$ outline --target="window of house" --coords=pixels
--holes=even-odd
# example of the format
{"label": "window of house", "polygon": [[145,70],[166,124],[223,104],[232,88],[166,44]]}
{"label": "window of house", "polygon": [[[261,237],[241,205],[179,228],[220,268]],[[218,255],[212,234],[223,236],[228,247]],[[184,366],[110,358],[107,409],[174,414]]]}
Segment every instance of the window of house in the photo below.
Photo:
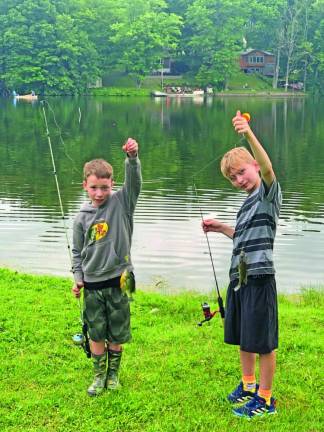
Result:
{"label": "window of house", "polygon": [[250,63],[259,64],[263,64],[264,62],[264,57],[262,56],[249,56],[248,60],[249,62]]}

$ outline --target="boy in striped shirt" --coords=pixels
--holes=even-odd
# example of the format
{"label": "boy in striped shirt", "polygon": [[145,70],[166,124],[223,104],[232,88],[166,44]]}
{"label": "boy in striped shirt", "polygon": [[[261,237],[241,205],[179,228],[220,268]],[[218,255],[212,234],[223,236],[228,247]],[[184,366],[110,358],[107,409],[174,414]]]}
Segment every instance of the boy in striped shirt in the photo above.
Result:
{"label": "boy in striped shirt", "polygon": [[[275,350],[278,346],[278,322],[276,286],[273,259],[273,246],[282,199],[280,186],[276,179],[270,159],[245,119],[238,110],[232,121],[235,130],[246,137],[253,155],[243,147],[234,148],[224,155],[221,162],[221,170],[224,176],[229,179],[233,186],[245,191],[248,195],[237,215],[235,229],[215,219],[205,219],[202,224],[204,232],[220,232],[233,240],[233,250],[230,271],[230,282],[227,293],[225,321],[225,343],[239,345],[242,374],[242,379],[237,388],[227,398],[233,404],[246,403],[233,409],[235,415],[249,418],[267,413],[272,414],[276,412],[275,400],[272,396],[272,384],[275,371],[276,359]],[[259,356],[260,383],[256,383],[255,370],[257,353]]]}

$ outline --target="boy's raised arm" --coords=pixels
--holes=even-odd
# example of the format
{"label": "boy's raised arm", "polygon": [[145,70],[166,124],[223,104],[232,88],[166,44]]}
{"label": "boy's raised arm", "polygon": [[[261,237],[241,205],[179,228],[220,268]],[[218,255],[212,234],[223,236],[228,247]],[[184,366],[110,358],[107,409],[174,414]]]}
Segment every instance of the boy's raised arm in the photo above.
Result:
{"label": "boy's raised arm", "polygon": [[273,170],[271,161],[268,155],[254,134],[248,123],[248,121],[242,116],[240,111],[237,111],[236,116],[233,118],[232,122],[235,129],[239,134],[244,134],[249,143],[250,147],[255,158],[260,168],[261,175],[263,179],[267,186],[271,185],[275,179],[275,174]]}

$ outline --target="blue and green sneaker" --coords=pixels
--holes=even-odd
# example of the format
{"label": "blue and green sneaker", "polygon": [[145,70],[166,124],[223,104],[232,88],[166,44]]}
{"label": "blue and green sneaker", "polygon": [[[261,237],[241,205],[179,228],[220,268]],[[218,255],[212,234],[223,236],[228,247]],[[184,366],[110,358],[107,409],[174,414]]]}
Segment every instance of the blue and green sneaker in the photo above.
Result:
{"label": "blue and green sneaker", "polygon": [[233,413],[238,416],[250,419],[254,417],[261,416],[267,414],[276,414],[276,400],[271,397],[270,405],[267,405],[265,399],[255,394],[255,397],[249,401],[244,405],[237,408],[233,409]]}
{"label": "blue and green sneaker", "polygon": [[256,393],[258,389],[258,385],[257,383],[255,392],[247,391],[244,390],[242,381],[241,381],[238,386],[234,389],[232,393],[230,393],[227,397],[228,401],[234,404],[242,403],[252,399],[256,396]]}

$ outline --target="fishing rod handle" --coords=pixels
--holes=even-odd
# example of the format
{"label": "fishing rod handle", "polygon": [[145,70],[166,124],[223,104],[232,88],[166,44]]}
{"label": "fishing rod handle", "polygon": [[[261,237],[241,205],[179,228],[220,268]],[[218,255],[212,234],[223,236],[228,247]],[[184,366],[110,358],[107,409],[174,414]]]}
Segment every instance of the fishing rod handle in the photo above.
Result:
{"label": "fishing rod handle", "polygon": [[219,309],[219,313],[220,313],[222,319],[224,320],[225,316],[225,310],[222,297],[219,296],[217,300],[218,300]]}

